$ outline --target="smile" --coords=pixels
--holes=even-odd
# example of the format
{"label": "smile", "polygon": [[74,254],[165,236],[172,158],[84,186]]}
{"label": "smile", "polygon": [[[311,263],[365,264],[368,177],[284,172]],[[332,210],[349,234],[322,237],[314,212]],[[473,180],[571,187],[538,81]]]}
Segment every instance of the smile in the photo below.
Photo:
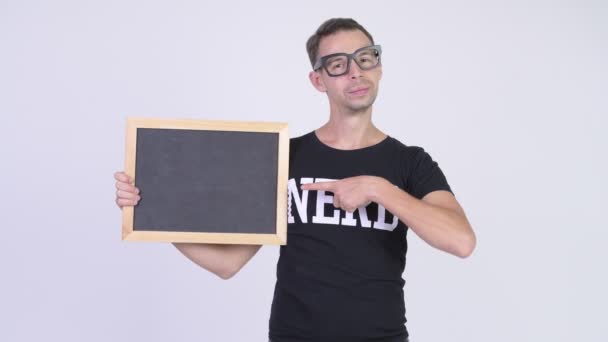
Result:
{"label": "smile", "polygon": [[356,96],[365,95],[369,90],[369,88],[362,88],[351,91],[348,93]]}

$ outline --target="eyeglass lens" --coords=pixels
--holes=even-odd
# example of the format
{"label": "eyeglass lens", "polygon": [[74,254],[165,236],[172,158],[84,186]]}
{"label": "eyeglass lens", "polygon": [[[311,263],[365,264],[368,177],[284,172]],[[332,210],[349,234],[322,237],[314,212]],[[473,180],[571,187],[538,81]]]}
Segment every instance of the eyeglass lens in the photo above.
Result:
{"label": "eyeglass lens", "polygon": [[[374,48],[369,48],[361,50],[354,55],[353,58],[357,64],[361,69],[366,70],[370,69],[374,67],[378,64],[379,60],[379,55],[378,51]],[[335,75],[346,74],[350,60],[347,56],[342,55],[330,58],[324,62],[324,66],[330,75]]]}

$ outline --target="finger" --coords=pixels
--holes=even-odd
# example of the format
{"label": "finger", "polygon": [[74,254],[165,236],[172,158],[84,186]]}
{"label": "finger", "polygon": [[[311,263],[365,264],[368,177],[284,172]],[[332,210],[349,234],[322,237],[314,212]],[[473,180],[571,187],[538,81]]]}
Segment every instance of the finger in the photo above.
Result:
{"label": "finger", "polygon": [[138,201],[131,200],[127,199],[118,199],[117,198],[116,203],[120,208],[122,208],[126,206],[136,206],[138,203]]}
{"label": "finger", "polygon": [[115,200],[117,201],[116,202],[119,207],[130,206],[134,206],[138,204],[138,201],[133,200],[129,199],[123,199],[119,198]]}
{"label": "finger", "polygon": [[125,191],[137,194],[139,194],[140,191],[139,188],[138,188],[131,184],[123,182],[117,181],[116,184],[116,188],[120,190],[124,190]]}
{"label": "finger", "polygon": [[124,199],[136,200],[140,200],[141,198],[139,195],[131,192],[129,192],[122,190],[117,190],[116,193],[117,198]]}
{"label": "finger", "polygon": [[131,177],[124,172],[123,171],[119,171],[114,174],[114,178],[119,181],[127,183],[132,183],[132,177]]}
{"label": "finger", "polygon": [[324,182],[310,183],[301,185],[301,189],[306,190],[313,190],[332,191],[335,187],[335,185],[336,181],[332,181],[330,182]]}
{"label": "finger", "polygon": [[351,201],[348,201],[348,199],[342,198],[340,202],[341,208],[346,211],[352,213],[354,210]]}
{"label": "finger", "polygon": [[341,203],[339,198],[337,197],[339,196],[333,196],[333,203],[334,207],[339,208],[341,208]]}

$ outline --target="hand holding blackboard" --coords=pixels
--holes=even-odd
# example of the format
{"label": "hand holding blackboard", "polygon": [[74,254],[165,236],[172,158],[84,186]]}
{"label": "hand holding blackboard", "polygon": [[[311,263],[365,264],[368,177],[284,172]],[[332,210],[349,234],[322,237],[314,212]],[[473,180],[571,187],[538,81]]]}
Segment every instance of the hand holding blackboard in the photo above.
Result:
{"label": "hand holding blackboard", "polygon": [[133,180],[123,171],[118,171],[113,175],[116,181],[115,185],[117,190],[116,191],[116,199],[115,201],[119,208],[123,208],[125,206],[135,206],[141,198],[139,195],[140,191],[138,188],[133,185]]}

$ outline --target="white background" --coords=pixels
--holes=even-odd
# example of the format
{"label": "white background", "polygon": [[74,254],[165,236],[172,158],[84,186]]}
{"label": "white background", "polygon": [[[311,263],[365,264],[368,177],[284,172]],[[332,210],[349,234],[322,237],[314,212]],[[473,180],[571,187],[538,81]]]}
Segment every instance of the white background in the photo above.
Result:
{"label": "white background", "polygon": [[472,257],[463,260],[431,248],[412,233],[404,277],[408,325],[413,341],[607,341],[606,245],[607,140],[604,134],[608,109],[608,5],[606,1],[266,1],[262,2],[148,1],[0,1],[0,67],[1,163],[0,341],[266,341],[279,247],[265,247],[234,278],[225,281],[197,267],[167,243],[121,242],[121,211],[115,206],[113,172],[123,168],[126,116],[272,121],[289,122],[291,137],[304,134],[323,124],[328,117],[327,99],[309,84],[305,41],[324,20],[333,17],[353,17],[366,27],[383,47],[384,74],[373,121],[388,134],[409,145],[422,146],[438,161],[478,235],[478,246]]}

